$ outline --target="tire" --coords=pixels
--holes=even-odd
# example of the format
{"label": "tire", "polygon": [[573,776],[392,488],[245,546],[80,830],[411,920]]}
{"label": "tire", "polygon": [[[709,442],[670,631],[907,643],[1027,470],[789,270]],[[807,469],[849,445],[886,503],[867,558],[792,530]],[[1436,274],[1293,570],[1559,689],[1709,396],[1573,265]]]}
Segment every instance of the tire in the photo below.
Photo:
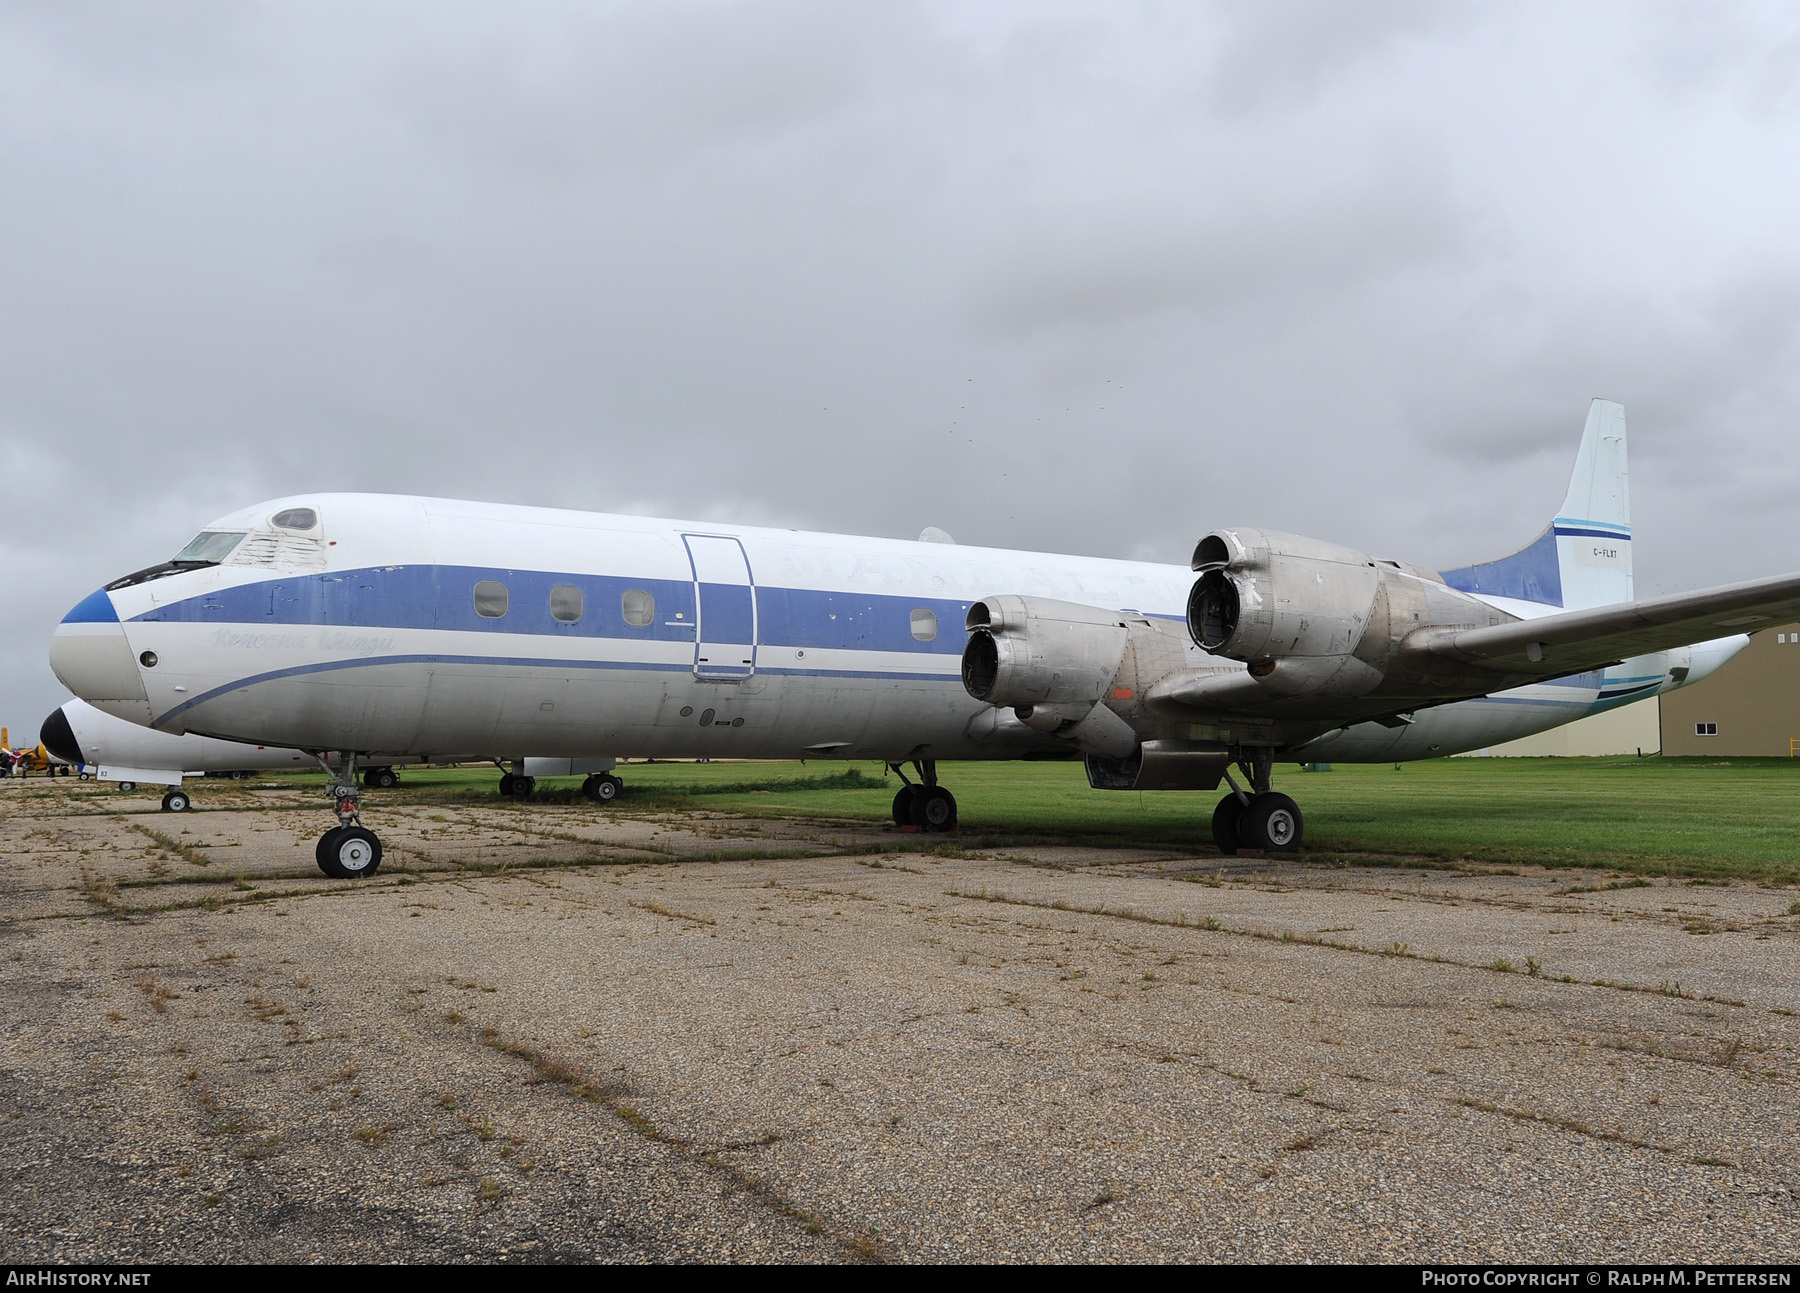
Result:
{"label": "tire", "polygon": [[504,797],[511,797],[513,793],[513,787],[516,779],[513,773],[503,773],[498,785],[498,793]]}
{"label": "tire", "polygon": [[330,878],[341,878],[333,869],[329,860],[331,849],[339,832],[342,828],[334,827],[321,836],[315,847],[315,860],[321,871]]}
{"label": "tire", "polygon": [[944,786],[918,787],[911,804],[914,823],[924,831],[941,832],[954,829],[957,824],[957,806],[953,795]]}
{"label": "tire", "polygon": [[162,799],[162,811],[179,813],[187,811],[191,806],[191,799],[187,793],[177,788],[172,788],[166,792]]}
{"label": "tire", "polygon": [[1303,844],[1304,820],[1298,805],[1288,796],[1272,791],[1254,797],[1238,822],[1238,829],[1244,846],[1262,849],[1266,852],[1289,853],[1298,851]]}
{"label": "tire", "polygon": [[1236,793],[1226,795],[1215,808],[1212,820],[1212,833],[1215,844],[1223,855],[1234,856],[1242,845],[1238,824],[1244,808]]}
{"label": "tire", "polygon": [[135,791],[137,787],[135,782],[131,781],[122,781],[117,783],[118,789],[124,792],[131,792]]}
{"label": "tire", "polygon": [[535,778],[521,775],[513,775],[510,787],[506,792],[514,799],[523,800],[529,798],[535,787]]}
{"label": "tire", "polygon": [[622,782],[617,778],[608,774],[598,774],[587,778],[582,788],[585,796],[595,803],[605,804],[614,801],[622,789]]}
{"label": "tire", "polygon": [[904,826],[913,825],[912,808],[916,788],[909,783],[901,787],[896,794],[892,806],[892,816],[895,826]]}
{"label": "tire", "polygon": [[390,789],[397,785],[399,779],[392,769],[384,767],[370,770],[365,776],[365,785],[379,789]]}
{"label": "tire", "polygon": [[380,841],[374,833],[361,826],[338,827],[322,836],[318,849],[322,869],[332,878],[351,879],[372,876],[379,869],[382,853]]}

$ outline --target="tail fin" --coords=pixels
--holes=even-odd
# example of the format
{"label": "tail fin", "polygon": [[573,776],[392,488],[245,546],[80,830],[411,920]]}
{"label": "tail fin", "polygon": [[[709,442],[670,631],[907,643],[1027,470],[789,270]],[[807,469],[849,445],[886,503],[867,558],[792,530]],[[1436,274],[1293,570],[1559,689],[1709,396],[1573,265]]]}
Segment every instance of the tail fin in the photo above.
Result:
{"label": "tail fin", "polygon": [[1441,573],[1446,583],[1463,591],[1572,610],[1633,601],[1626,425],[1623,405],[1595,398],[1590,407],[1567,496],[1553,521],[1528,548],[1498,560]]}

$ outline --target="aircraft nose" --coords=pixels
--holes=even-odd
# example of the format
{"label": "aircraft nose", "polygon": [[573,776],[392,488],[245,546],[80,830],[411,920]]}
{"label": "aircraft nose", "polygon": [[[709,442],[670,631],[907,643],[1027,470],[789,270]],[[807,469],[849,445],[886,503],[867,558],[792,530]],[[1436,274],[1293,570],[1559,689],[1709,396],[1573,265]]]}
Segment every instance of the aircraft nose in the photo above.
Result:
{"label": "aircraft nose", "polygon": [[57,708],[43,723],[40,730],[40,742],[51,755],[70,764],[85,764],[89,762],[81,749],[63,708]]}
{"label": "aircraft nose", "polygon": [[108,595],[101,590],[77,605],[56,629],[49,648],[50,664],[57,677],[78,697],[119,716],[144,725],[152,720],[147,694],[126,636]]}

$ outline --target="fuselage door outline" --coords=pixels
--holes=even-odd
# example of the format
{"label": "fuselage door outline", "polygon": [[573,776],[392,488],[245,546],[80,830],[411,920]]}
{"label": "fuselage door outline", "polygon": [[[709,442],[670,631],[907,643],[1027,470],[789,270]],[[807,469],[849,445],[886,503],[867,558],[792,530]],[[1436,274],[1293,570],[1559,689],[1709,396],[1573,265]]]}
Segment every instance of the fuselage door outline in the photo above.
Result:
{"label": "fuselage door outline", "polygon": [[697,623],[693,673],[698,680],[739,680],[754,675],[757,635],[755,586],[750,564],[740,541],[734,536],[683,533],[682,537],[693,572]]}

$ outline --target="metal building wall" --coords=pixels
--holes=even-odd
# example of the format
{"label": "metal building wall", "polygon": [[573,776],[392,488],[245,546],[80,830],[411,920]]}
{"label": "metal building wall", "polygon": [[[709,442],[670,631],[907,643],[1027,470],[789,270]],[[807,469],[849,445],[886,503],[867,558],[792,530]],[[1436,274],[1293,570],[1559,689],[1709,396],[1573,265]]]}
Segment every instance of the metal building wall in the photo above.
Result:
{"label": "metal building wall", "polygon": [[[1660,697],[1662,753],[1672,756],[1788,757],[1800,753],[1800,624],[1788,624],[1754,633],[1748,646],[1707,679]],[[1697,724],[1717,724],[1717,735],[1697,735]]]}

